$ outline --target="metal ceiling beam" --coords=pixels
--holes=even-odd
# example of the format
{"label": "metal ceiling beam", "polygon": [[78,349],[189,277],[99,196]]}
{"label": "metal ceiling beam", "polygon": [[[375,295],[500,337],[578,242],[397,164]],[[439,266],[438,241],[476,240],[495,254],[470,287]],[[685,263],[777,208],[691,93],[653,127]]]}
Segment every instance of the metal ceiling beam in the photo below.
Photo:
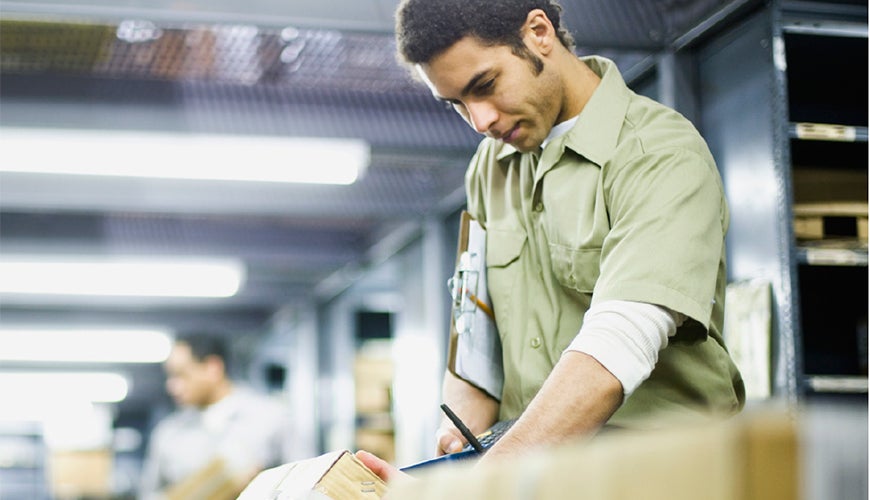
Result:
{"label": "metal ceiling beam", "polygon": [[69,1],[58,0],[51,2],[4,1],[0,6],[0,13],[5,18],[24,17],[46,19],[93,20],[108,22],[117,22],[130,19],[177,25],[194,24],[228,24],[280,28],[288,27],[325,29],[379,33],[392,33],[394,28],[393,12],[399,0],[351,0],[337,5],[337,1],[319,2],[307,0],[255,0],[242,2],[235,0],[189,0],[183,3],[161,0],[118,3],[111,0]]}

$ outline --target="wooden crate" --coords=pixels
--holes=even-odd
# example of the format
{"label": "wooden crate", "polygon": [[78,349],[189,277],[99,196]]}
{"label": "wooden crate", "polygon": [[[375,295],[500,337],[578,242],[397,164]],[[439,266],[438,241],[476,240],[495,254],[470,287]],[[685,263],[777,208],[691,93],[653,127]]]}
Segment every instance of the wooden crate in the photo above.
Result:
{"label": "wooden crate", "polygon": [[[854,236],[858,239],[866,242],[868,238],[868,206],[867,202],[847,202],[838,202],[797,203],[793,206],[794,220],[794,230],[796,238],[807,240],[816,240],[834,237]],[[834,220],[838,220],[840,229],[846,228],[846,231],[831,231]]]}

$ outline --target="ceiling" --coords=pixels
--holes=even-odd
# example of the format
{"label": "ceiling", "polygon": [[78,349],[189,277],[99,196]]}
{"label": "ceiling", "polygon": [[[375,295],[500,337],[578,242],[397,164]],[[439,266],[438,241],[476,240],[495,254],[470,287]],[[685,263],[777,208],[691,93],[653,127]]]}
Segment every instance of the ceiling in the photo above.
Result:
{"label": "ceiling", "polygon": [[[281,0],[52,1],[4,1],[0,6],[0,126],[133,130],[366,139],[372,146],[371,163],[361,180],[348,186],[213,182],[9,173],[0,173],[0,253],[25,254],[232,256],[245,261],[249,277],[238,295],[229,299],[71,299],[3,296],[0,311],[2,323],[104,324],[123,323],[157,324],[176,329],[217,327],[224,331],[258,333],[279,308],[326,301],[342,291],[367,268],[413,241],[424,218],[449,215],[463,206],[463,169],[479,138],[454,113],[443,108],[395,62],[392,32],[396,0]],[[612,57],[627,74],[695,26],[751,2],[731,0],[565,0],[565,21],[577,40],[579,53],[595,52]],[[146,405],[161,389],[152,367],[142,367],[128,404]],[[289,167],[293,158],[275,158],[275,169]]]}

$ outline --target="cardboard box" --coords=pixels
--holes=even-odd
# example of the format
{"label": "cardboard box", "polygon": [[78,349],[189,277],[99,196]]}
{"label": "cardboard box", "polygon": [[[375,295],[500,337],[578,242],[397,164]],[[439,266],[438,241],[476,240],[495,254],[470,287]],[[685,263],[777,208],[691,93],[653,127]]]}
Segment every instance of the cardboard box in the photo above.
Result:
{"label": "cardboard box", "polygon": [[98,449],[96,450],[72,450],[54,451],[50,454],[48,471],[50,487],[54,498],[61,499],[76,499],[85,497],[94,498],[108,498],[111,493],[111,481],[113,466],[113,455],[110,449]]}
{"label": "cardboard box", "polygon": [[577,443],[495,464],[469,464],[441,466],[433,469],[416,481],[403,481],[395,484],[390,493],[391,500],[450,500],[461,498],[504,500],[582,498],[601,500],[634,499],[657,500],[796,500],[799,496],[799,477],[795,426],[787,414],[766,414],[743,417],[707,425],[691,424],[641,433],[622,431],[598,437],[584,444]]}
{"label": "cardboard box", "polygon": [[357,429],[355,443],[357,449],[365,450],[391,463],[395,462],[395,438],[393,430],[363,429]]}
{"label": "cardboard box", "polygon": [[385,359],[363,356],[356,356],[354,367],[355,399],[357,413],[374,413],[391,411],[392,399],[393,364],[389,358]]}
{"label": "cardboard box", "polygon": [[259,471],[231,471],[222,458],[216,458],[185,480],[171,487],[166,493],[167,500],[235,500],[248,483]]}
{"label": "cardboard box", "polygon": [[237,500],[293,500],[308,499],[359,500],[377,500],[383,497],[386,492],[387,486],[383,481],[347,450],[338,450],[312,458],[289,463],[263,471],[255,477],[239,496]]}

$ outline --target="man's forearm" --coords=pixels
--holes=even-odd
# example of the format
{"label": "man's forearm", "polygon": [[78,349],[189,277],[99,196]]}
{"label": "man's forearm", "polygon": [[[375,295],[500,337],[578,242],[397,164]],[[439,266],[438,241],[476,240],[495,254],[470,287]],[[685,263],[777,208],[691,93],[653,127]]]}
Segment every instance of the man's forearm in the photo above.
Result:
{"label": "man's forearm", "polygon": [[616,378],[591,356],[580,352],[566,352],[558,362],[538,393],[518,421],[484,457],[486,461],[495,460],[503,456],[512,456],[534,448],[556,445],[572,438],[593,434],[604,424],[621,405],[623,398],[623,388]]}
{"label": "man's forearm", "polygon": [[[474,434],[480,434],[496,421],[499,409],[499,402],[489,396],[484,392],[447,371],[444,377],[442,389],[443,400]],[[450,446],[448,442],[458,440],[460,447],[465,441],[461,434],[445,415],[442,421],[437,438],[439,445],[439,453],[451,453],[459,450]],[[450,438],[444,436],[449,432]]]}
{"label": "man's forearm", "polygon": [[484,392],[452,374],[448,370],[445,374],[442,390],[444,402],[456,413],[473,433],[479,434],[496,422],[499,406],[498,401],[490,397]]}

